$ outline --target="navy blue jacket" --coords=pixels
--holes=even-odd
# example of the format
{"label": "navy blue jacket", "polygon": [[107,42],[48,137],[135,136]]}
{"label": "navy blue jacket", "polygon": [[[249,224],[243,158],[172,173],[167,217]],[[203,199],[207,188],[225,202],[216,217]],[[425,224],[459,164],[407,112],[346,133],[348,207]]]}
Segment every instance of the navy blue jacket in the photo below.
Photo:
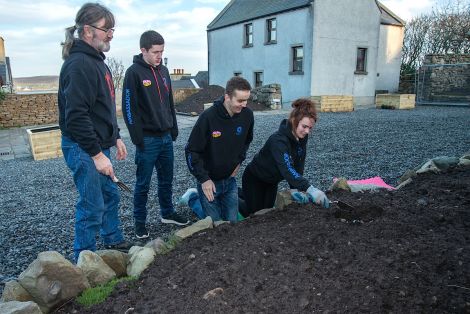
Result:
{"label": "navy blue jacket", "polygon": [[308,140],[308,136],[302,139],[297,140],[292,133],[292,126],[285,118],[281,123],[278,131],[271,135],[258,153],[254,157],[247,167],[258,179],[267,183],[276,184],[285,179],[291,187],[302,191],[306,191],[310,185],[307,179],[303,177],[306,153],[306,145]]}
{"label": "navy blue jacket", "polygon": [[215,101],[213,106],[202,113],[193,128],[187,144],[185,148],[186,161],[190,172],[195,176],[199,183],[203,183],[208,180],[219,180],[228,178],[239,164],[245,160],[248,148],[253,138],[253,133],[254,121],[253,112],[248,108],[243,108],[239,114],[235,114],[231,117],[223,105],[224,98],[222,97]]}
{"label": "navy blue jacket", "polygon": [[119,135],[119,131],[116,118],[115,93],[112,77],[108,67],[104,62],[105,56],[82,40],[75,40],[71,48],[69,57],[64,62],[60,73],[58,97],[59,117],[59,124],[62,134],[77,143],[86,152],[91,156],[98,154],[101,150],[114,146]]}
{"label": "navy blue jacket", "polygon": [[170,131],[173,141],[177,139],[178,129],[172,93],[171,81],[168,70],[165,66],[161,64],[154,67],[145,62],[141,54],[133,57],[133,65],[128,68],[126,72],[123,85],[122,108],[124,119],[133,143],[137,146],[143,146],[143,136],[161,136]]}

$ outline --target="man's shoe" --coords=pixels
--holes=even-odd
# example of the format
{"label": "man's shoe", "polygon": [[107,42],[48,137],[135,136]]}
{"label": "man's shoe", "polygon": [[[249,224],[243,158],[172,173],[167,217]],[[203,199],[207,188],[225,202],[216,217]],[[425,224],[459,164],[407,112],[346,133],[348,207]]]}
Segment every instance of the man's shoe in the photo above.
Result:
{"label": "man's shoe", "polygon": [[134,244],[126,241],[123,241],[117,244],[107,245],[106,244],[105,248],[111,250],[116,250],[127,253],[129,250]]}
{"label": "man's shoe", "polygon": [[189,188],[181,197],[178,202],[178,205],[182,206],[184,205],[188,206],[190,198],[191,198],[193,194],[197,194],[198,192],[196,188]]}
{"label": "man's shoe", "polygon": [[162,223],[173,224],[179,225],[181,226],[189,224],[189,220],[182,217],[179,214],[175,212],[170,215],[171,216],[166,217],[162,217],[161,220]]}
{"label": "man's shoe", "polygon": [[135,234],[138,239],[144,239],[149,237],[149,233],[146,228],[145,223],[136,223],[135,226]]}

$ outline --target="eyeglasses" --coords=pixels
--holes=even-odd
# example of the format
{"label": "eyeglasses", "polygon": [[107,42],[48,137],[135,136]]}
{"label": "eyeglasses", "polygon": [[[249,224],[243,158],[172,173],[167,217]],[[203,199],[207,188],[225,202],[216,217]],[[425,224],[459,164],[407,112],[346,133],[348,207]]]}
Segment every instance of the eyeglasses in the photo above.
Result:
{"label": "eyeglasses", "polygon": [[113,34],[115,30],[116,29],[112,28],[109,29],[97,27],[93,25],[88,25],[91,26],[93,28],[100,30],[104,32],[109,35],[109,34]]}

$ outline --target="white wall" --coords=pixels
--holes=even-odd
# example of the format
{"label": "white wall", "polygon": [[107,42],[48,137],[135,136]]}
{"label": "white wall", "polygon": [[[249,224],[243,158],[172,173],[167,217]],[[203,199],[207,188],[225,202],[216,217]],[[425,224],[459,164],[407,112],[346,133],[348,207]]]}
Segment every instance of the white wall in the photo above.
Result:
{"label": "white wall", "polygon": [[[374,0],[345,0],[335,1],[333,6],[331,0],[314,0],[314,21],[313,42],[311,95],[354,95],[356,105],[363,105],[372,106],[374,101],[377,67],[377,58],[379,37],[380,11]],[[358,47],[367,48],[367,75],[355,74],[357,50]]]}
{"label": "white wall", "polygon": [[[287,107],[289,103],[297,98],[310,95],[310,83],[312,36],[312,30],[311,7],[288,12],[259,19],[253,20],[253,47],[243,49],[243,24],[228,27],[208,32],[209,66],[209,83],[225,87],[226,81],[236,72],[242,72],[242,76],[254,86],[254,71],[263,71],[264,77],[263,84],[276,83],[281,84],[283,106]],[[291,48],[295,44],[304,44],[304,75],[289,75],[290,68]],[[265,31],[266,19],[277,18],[277,44],[265,45]]]}
{"label": "white wall", "polygon": [[377,83],[376,90],[388,90],[390,94],[398,91],[399,84],[399,80],[404,32],[404,27],[388,25],[381,25],[380,32],[380,38],[378,56],[378,64],[377,71],[379,75],[377,78]]}

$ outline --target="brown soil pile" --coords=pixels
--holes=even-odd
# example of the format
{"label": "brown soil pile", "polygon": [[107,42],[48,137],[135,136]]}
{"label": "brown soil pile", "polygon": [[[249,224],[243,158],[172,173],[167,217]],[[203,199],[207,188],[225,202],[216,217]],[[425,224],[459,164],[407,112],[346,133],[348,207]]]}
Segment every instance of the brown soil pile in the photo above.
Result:
{"label": "brown soil pile", "polygon": [[[190,96],[180,103],[176,104],[176,112],[189,113],[195,112],[199,115],[204,109],[204,103],[211,103],[215,100],[224,95],[224,88],[220,86],[216,85],[210,85],[206,88],[202,89],[198,92]],[[247,106],[254,111],[269,110],[265,105],[260,103],[254,102],[250,99],[248,102]]]}
{"label": "brown soil pile", "polygon": [[228,224],[198,234],[183,242],[173,251],[157,258],[136,282],[121,284],[106,302],[86,310],[71,302],[61,313],[171,313],[311,313],[315,312],[354,313],[468,313],[470,308],[470,171],[460,169],[437,175],[431,173],[419,175],[412,184],[397,191],[384,191],[373,193],[357,193],[335,192],[329,195],[331,200],[342,200],[354,206],[355,210],[346,213],[334,204],[329,210],[312,205],[290,205],[286,209],[250,218],[234,226]]}

